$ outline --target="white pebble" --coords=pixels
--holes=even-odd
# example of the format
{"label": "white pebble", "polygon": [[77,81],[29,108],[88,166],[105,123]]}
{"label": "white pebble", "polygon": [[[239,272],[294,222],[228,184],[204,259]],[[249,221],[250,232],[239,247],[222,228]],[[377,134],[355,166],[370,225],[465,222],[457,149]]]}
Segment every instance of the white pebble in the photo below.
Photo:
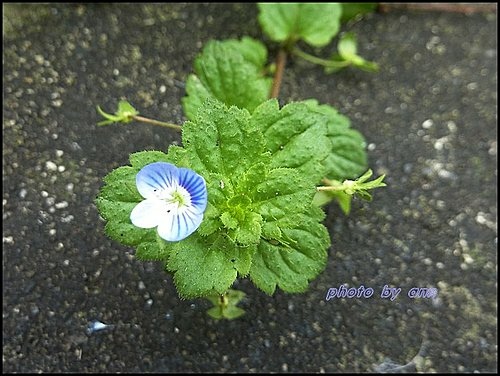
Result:
{"label": "white pebble", "polygon": [[61,222],[66,223],[67,223],[71,222],[74,218],[74,216],[73,215],[69,215],[61,218]]}
{"label": "white pebble", "polygon": [[60,172],[64,172],[65,170],[65,166],[61,166],[63,165],[59,166],[58,167],[58,171]]}
{"label": "white pebble", "polygon": [[54,162],[50,161],[47,161],[45,165],[47,170],[52,171],[57,171],[57,166]]}
{"label": "white pebble", "polygon": [[442,150],[444,145],[442,141],[440,139],[438,140],[434,143],[434,148],[437,150]]}
{"label": "white pebble", "polygon": [[447,126],[450,132],[456,132],[457,128],[456,123],[453,121],[448,121]]}
{"label": "white pebble", "polygon": [[463,254],[464,262],[467,264],[472,264],[474,261],[474,259],[468,254]]}
{"label": "white pebble", "polygon": [[55,206],[57,209],[62,209],[68,207],[68,202],[64,201],[58,203],[56,203]]}
{"label": "white pebble", "polygon": [[14,244],[14,240],[12,236],[6,236],[8,237],[3,237],[3,243],[10,244]]}
{"label": "white pebble", "polygon": [[422,124],[422,126],[424,129],[428,129],[433,126],[433,121],[430,119],[425,120]]}
{"label": "white pebble", "polygon": [[484,215],[484,213],[480,212],[476,215],[476,221],[480,224],[484,224],[488,221],[487,220]]}
{"label": "white pebble", "polygon": [[20,190],[19,195],[20,198],[23,199],[25,198],[27,194],[27,190],[23,188],[23,189]]}
{"label": "white pebble", "polygon": [[56,234],[56,230],[54,229],[50,229],[49,231],[49,235],[55,235]]}

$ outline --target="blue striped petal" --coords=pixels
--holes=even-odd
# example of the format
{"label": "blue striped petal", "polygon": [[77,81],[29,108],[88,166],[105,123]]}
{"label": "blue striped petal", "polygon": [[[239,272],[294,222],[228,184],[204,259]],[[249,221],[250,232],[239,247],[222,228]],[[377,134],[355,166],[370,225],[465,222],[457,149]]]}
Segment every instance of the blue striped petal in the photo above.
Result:
{"label": "blue striped petal", "polygon": [[145,166],[140,170],[136,176],[136,185],[139,192],[144,198],[163,198],[162,194],[174,186],[178,180],[178,168],[170,163],[162,162],[156,162]]}
{"label": "blue striped petal", "polygon": [[207,192],[205,180],[199,175],[189,169],[183,168],[179,168],[179,185],[186,189],[190,195],[191,200],[191,204],[196,212],[201,213],[205,211],[207,204]]}
{"label": "blue striped petal", "polygon": [[181,213],[166,217],[158,226],[158,233],[161,238],[168,241],[179,241],[191,235],[200,225],[203,219],[203,213],[197,213],[191,210],[185,210]]}

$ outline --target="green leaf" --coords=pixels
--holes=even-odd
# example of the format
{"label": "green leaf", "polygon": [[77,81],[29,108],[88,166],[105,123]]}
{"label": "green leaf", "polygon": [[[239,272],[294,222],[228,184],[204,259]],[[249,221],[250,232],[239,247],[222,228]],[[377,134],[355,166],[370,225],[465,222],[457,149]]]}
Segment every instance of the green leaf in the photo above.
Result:
{"label": "green leaf", "polygon": [[237,244],[243,246],[248,246],[257,244],[260,240],[262,224],[262,217],[260,214],[252,212],[247,212],[242,220],[239,221],[237,226],[233,231],[229,231],[229,235],[232,240]]}
{"label": "green leaf", "polygon": [[339,128],[346,129],[350,127],[350,122],[349,118],[344,115],[340,114],[337,109],[329,105],[324,104],[322,105],[315,99],[308,99],[301,102],[304,103],[309,107],[309,109],[325,116],[325,120],[327,125],[327,129],[335,129]]}
{"label": "green leaf", "polygon": [[281,218],[290,213],[300,213],[310,206],[315,192],[314,184],[294,169],[278,168],[270,171],[264,176],[264,180],[260,183],[256,184],[253,190],[249,194],[255,208],[266,221],[270,221]]}
{"label": "green leaf", "polygon": [[[151,163],[158,162],[164,162],[173,163],[171,156],[164,153],[165,152],[151,150],[153,151],[144,151],[132,153],[129,158],[130,162],[131,162],[132,166],[140,166],[139,169]],[[134,183],[135,185],[135,180]]]}
{"label": "green leaf", "polygon": [[351,207],[352,195],[347,194],[343,192],[334,192],[333,196],[336,200],[344,214],[348,215],[350,212]]}
{"label": "green leaf", "polygon": [[263,43],[250,37],[244,36],[241,41],[234,39],[230,39],[219,42],[224,44],[228,47],[237,51],[242,55],[245,61],[253,64],[257,70],[261,71],[267,62],[267,49]]}
{"label": "green leaf", "polygon": [[191,298],[216,294],[223,294],[232,285],[238,274],[244,276],[249,273],[252,255],[256,247],[237,247],[224,236],[217,234],[206,237],[202,237],[195,233],[182,241],[175,243],[173,249],[168,258],[167,269],[174,273],[174,281],[179,295],[183,298]]}
{"label": "green leaf", "polygon": [[229,229],[234,229],[238,228],[238,220],[231,215],[232,214],[228,212],[224,212],[220,217],[221,220],[225,227]]}
{"label": "green leaf", "polygon": [[315,99],[305,101],[311,110],[324,115],[327,128],[327,136],[329,140],[329,153],[327,157],[324,161],[325,171],[325,176],[331,179],[335,179],[342,180],[348,178],[355,178],[365,170],[367,166],[367,158],[365,150],[365,142],[363,136],[357,131],[350,128],[350,121],[346,116],[342,115],[334,108],[328,105],[320,105]]}
{"label": "green leaf", "polygon": [[97,105],[97,110],[100,115],[107,119],[98,123],[99,126],[108,125],[108,124],[121,122],[124,123],[128,123],[132,121],[134,116],[138,115],[140,113],[136,109],[131,106],[127,101],[120,100],[118,106],[118,108],[114,116],[113,115],[106,113]]}
{"label": "green leaf", "polygon": [[182,99],[183,108],[188,119],[194,120],[198,109],[207,98],[217,99],[229,106],[235,106],[246,109],[251,112],[261,103],[267,99],[271,88],[272,80],[261,75],[267,56],[267,52],[262,44],[250,38],[245,38],[240,42],[233,39],[225,42],[215,41],[210,41],[204,48],[202,53],[196,58],[194,66],[195,74],[191,74],[188,78],[186,85],[187,96]]}
{"label": "green leaf", "polygon": [[139,114],[137,110],[128,102],[123,100],[120,100],[118,104],[118,110],[116,114],[117,115],[125,118],[134,116]]}
{"label": "green leaf", "polygon": [[223,318],[230,320],[238,318],[245,314],[245,311],[241,308],[233,306],[229,306],[223,310],[222,313]]}
{"label": "green leaf", "polygon": [[293,293],[303,292],[307,289],[309,281],[315,278],[325,268],[327,257],[327,249],[330,244],[329,234],[325,227],[318,222],[318,212],[322,211],[315,207],[311,207],[311,213],[295,215],[283,222],[282,239],[266,240],[261,240],[256,252],[253,257],[250,272],[250,278],[257,287],[271,296],[277,287],[286,292]]}
{"label": "green leaf", "polygon": [[339,41],[338,46],[339,56],[344,60],[350,62],[354,66],[366,71],[370,72],[374,72],[378,70],[378,66],[375,62],[371,62],[366,60],[357,54],[357,42],[355,34],[351,32],[342,35]]}
{"label": "green leaf", "polygon": [[355,34],[353,32],[349,32],[343,34],[339,41],[338,46],[338,51],[341,57],[345,60],[353,60],[357,55],[357,42]]}
{"label": "green leaf", "polygon": [[288,104],[280,110],[276,98],[264,103],[255,110],[252,117],[252,122],[264,135],[267,150],[272,154],[271,161],[271,167],[288,167],[296,169],[312,181],[316,182],[324,176],[325,171],[322,161],[328,156],[330,149],[330,142],[327,137],[327,125],[324,117],[319,112],[312,110],[308,104],[299,102]]}
{"label": "green leaf", "polygon": [[227,108],[224,104],[214,100],[207,100],[206,104],[201,107],[194,121],[185,123],[183,127],[183,142],[190,158],[192,168],[200,174],[212,173],[218,173],[225,177],[237,176],[243,173],[259,160],[264,150],[264,139],[258,129],[250,124],[250,114],[245,110],[241,110],[235,107]]}
{"label": "green leaf", "polygon": [[216,319],[229,319],[229,320],[237,318],[243,315],[245,312],[244,310],[236,306],[246,295],[244,292],[230,289],[226,294],[222,295],[212,295],[205,297],[215,305],[206,312],[213,318]]}
{"label": "green leaf", "polygon": [[331,143],[331,154],[325,159],[325,164],[327,171],[326,176],[331,179],[335,179],[340,180],[348,178],[355,178],[366,169],[367,163],[367,158],[365,150],[365,142],[363,136],[358,131],[351,129],[342,129],[330,127],[330,131],[328,135]]}
{"label": "green leaf", "polygon": [[258,3],[259,11],[258,19],[261,26],[265,33],[274,41],[279,42],[283,42],[303,40],[309,44],[316,47],[321,47],[327,45],[338,32],[342,10],[340,4],[336,3]]}
{"label": "green leaf", "polygon": [[318,191],[314,197],[313,201],[313,205],[319,206],[323,206],[329,203],[334,200],[338,203],[342,211],[347,215],[350,213],[352,197],[353,196],[341,191],[337,192],[338,191]]}

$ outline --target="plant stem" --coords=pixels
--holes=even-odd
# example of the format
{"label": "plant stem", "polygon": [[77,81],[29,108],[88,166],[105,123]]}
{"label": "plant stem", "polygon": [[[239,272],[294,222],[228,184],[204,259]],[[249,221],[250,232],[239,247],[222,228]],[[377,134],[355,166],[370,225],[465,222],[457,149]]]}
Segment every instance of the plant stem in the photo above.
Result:
{"label": "plant stem", "polygon": [[341,191],[345,190],[345,187],[341,186],[318,186],[317,188],[316,186],[317,191]]}
{"label": "plant stem", "polygon": [[164,122],[152,119],[146,118],[141,116],[136,115],[131,117],[136,121],[142,122],[154,125],[156,125],[168,128],[178,130],[176,131],[181,131],[182,127],[176,124]]}
{"label": "plant stem", "polygon": [[303,51],[296,47],[294,47],[292,51],[293,54],[298,56],[309,62],[327,67],[338,68],[342,68],[350,65],[351,63],[352,62],[346,60],[342,61],[337,61],[329,60],[317,57],[309,54]]}
{"label": "plant stem", "polygon": [[277,98],[279,94],[282,80],[283,74],[285,68],[287,56],[287,52],[282,46],[278,52],[276,59],[276,69],[272,85],[271,91],[270,98]]}

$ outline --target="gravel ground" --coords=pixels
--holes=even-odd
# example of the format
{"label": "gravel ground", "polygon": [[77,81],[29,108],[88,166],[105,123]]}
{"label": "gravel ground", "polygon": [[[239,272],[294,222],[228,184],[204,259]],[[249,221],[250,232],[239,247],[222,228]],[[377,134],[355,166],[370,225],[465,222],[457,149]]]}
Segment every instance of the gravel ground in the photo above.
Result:
{"label": "gravel ground", "polygon": [[[352,125],[366,136],[370,163],[376,174],[387,174],[387,188],[377,190],[371,203],[356,200],[349,218],[331,205],[325,222],[333,239],[328,266],[304,294],[290,295],[279,292],[269,298],[244,279],[236,286],[247,293],[244,318],[230,322],[215,322],[205,314],[208,304],[203,300],[181,301],[161,264],[138,262],[133,250],[107,239],[93,201],[107,172],[127,163],[130,152],[149,149],[164,150],[181,139],[176,133],[153,126],[133,124],[97,127],[96,104],[111,112],[119,99],[125,96],[143,115],[182,124],[183,84],[201,47],[210,39],[236,38],[247,35],[262,39],[254,4],[74,5],[4,5],[3,218],[3,366],[5,372],[338,372],[353,371],[494,372],[497,368],[497,256],[497,67],[496,13],[467,15],[452,13],[398,11],[373,15],[343,28],[357,32],[361,55],[380,64],[381,70],[375,74],[349,69],[327,77],[320,68],[295,59],[288,62],[281,94],[282,101],[316,98],[322,103],[330,103],[352,119]],[[376,293],[371,299],[324,299],[329,288],[343,285],[373,287]],[[411,287],[433,287],[439,289],[436,299],[410,299],[406,294]],[[394,301],[379,296],[384,284],[403,289]],[[111,326],[91,334],[87,325],[96,319]],[[312,52],[329,56],[336,44]]]}

